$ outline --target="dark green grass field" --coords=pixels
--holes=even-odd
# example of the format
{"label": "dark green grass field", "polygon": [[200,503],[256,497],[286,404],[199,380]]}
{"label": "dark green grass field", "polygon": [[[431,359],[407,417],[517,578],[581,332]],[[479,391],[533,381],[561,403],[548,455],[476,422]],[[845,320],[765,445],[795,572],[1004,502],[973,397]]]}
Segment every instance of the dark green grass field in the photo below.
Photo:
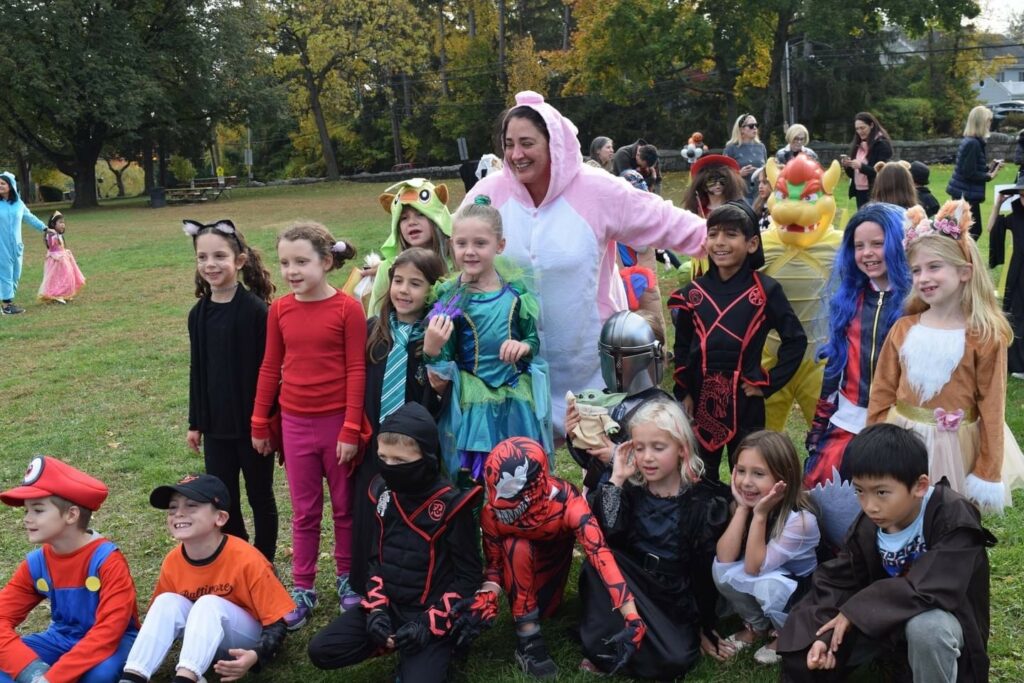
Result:
{"label": "dark green grass field", "polygon": [[[307,217],[326,223],[336,236],[354,242],[363,253],[380,245],[390,222],[375,199],[385,184],[339,183],[286,188],[235,190],[232,197],[201,205],[150,209],[139,199],[106,202],[99,210],[67,212],[67,240],[89,282],[77,300],[67,306],[37,304],[33,299],[41,277],[44,245],[40,234],[25,227],[26,259],[18,302],[29,310],[22,316],[0,318],[0,348],[4,353],[0,378],[0,482],[5,488],[18,482],[30,457],[39,452],[61,457],[105,480],[112,496],[94,519],[96,528],[119,544],[129,560],[144,609],[163,556],[172,546],[161,512],[148,507],[148,491],[203,466],[185,445],[188,378],[186,315],[193,302],[191,241],[181,232],[181,219],[231,218],[272,264],[275,233],[294,218]],[[1015,507],[1003,517],[985,520],[1001,542],[992,552],[992,680],[1008,682],[1024,681],[1024,650],[1017,639],[1024,623],[1022,520],[1023,496],[1017,494]],[[324,529],[318,586],[324,599],[312,625],[290,637],[278,661],[258,678],[273,681],[347,680],[353,683],[390,680],[394,664],[388,659],[371,662],[340,675],[325,674],[309,665],[304,649],[314,630],[327,622],[335,611],[330,532]],[[478,641],[470,659],[456,667],[455,681],[484,682],[527,680],[512,667],[514,639],[506,611],[497,626]],[[580,654],[571,634],[579,611],[573,575],[564,608],[543,627],[565,681],[588,681],[592,677],[577,670]],[[773,681],[778,670],[755,665],[748,651],[726,666],[704,661],[690,681]],[[28,549],[18,510],[0,507],[0,575],[7,578]],[[282,469],[278,471],[277,490],[282,517],[277,567],[286,581],[289,575],[290,508]],[[1011,380],[1006,416],[1018,439],[1024,438],[1024,383]],[[678,201],[682,190],[682,176],[672,175],[666,180],[665,195]],[[932,173],[932,189],[940,197],[950,170],[937,168]],[[559,474],[577,481],[578,471],[559,453]],[[795,415],[787,428],[799,445],[806,425]],[[41,628],[48,618],[40,608],[26,627]],[[669,294],[677,283],[673,274],[663,274],[662,292]],[[449,181],[455,207],[462,194],[460,181]],[[44,221],[57,205],[31,207]],[[845,180],[837,192],[841,208],[846,206]],[[340,287],[348,272],[341,272],[332,279]]]}

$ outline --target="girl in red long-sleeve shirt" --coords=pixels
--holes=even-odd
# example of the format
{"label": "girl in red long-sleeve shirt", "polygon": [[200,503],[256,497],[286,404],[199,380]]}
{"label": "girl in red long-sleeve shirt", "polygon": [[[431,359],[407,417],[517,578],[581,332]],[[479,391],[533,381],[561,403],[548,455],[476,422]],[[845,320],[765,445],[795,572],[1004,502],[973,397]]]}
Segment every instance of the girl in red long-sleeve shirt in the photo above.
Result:
{"label": "girl in red long-sleeve shirt", "polygon": [[266,349],[260,370],[252,422],[253,448],[269,454],[269,420],[276,396],[280,404],[284,457],[293,511],[293,598],[298,608],[284,618],[290,631],[303,627],[318,600],[314,588],[323,504],[323,478],[327,478],[334,524],[337,585],[342,611],[357,607],[360,599],[349,584],[352,532],[350,472],[358,450],[364,398],[366,323],[360,302],[329,285],[327,274],[355,256],[355,247],[334,239],[322,224],[298,221],[279,235],[277,247],[282,276],[292,292],[274,301],[268,313]]}

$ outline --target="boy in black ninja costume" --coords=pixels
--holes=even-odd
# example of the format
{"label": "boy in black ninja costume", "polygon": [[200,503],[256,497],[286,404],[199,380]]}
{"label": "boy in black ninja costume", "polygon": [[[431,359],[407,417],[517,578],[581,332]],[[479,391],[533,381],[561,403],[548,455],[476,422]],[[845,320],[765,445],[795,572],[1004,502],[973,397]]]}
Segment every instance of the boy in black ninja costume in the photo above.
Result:
{"label": "boy in black ninja costume", "polygon": [[372,480],[368,493],[375,506],[379,533],[374,537],[363,609],[347,611],[318,633],[309,644],[309,658],[318,668],[333,669],[354,665],[370,657],[398,651],[398,677],[404,683],[422,683],[446,681],[454,642],[450,635],[453,618],[450,609],[463,597],[472,596],[482,581],[482,564],[473,515],[473,503],[482,492],[479,486],[461,492],[439,473],[437,428],[429,412],[419,404],[407,403],[383,420],[378,438],[379,475]]}

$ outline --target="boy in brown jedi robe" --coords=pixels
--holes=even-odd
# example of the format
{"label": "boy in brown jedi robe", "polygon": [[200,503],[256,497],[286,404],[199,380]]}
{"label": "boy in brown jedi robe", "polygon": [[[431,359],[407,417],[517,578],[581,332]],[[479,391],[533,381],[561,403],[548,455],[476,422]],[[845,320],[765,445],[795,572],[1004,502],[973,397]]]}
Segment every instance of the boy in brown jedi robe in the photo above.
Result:
{"label": "boy in brown jedi robe", "polygon": [[922,441],[911,432],[892,424],[878,424],[865,429],[851,441],[844,457],[843,478],[852,480],[862,509],[838,557],[817,567],[809,594],[794,606],[780,636],[778,650],[783,657],[784,681],[843,681],[854,669],[893,647],[904,648],[915,683],[950,681],[981,683],[988,681],[989,661],[986,651],[989,629],[989,566],[986,552],[997,540],[981,525],[977,508],[942,481],[933,486],[929,483],[927,451]]}

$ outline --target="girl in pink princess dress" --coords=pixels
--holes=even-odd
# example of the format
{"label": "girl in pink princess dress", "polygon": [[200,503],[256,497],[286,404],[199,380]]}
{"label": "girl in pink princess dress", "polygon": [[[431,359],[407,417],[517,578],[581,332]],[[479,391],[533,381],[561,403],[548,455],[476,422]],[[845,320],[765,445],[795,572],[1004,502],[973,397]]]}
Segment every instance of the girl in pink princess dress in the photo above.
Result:
{"label": "girl in pink princess dress", "polygon": [[64,243],[65,221],[62,213],[56,210],[50,219],[44,234],[47,250],[43,279],[37,297],[43,301],[50,301],[65,304],[75,296],[85,283],[85,279],[77,264],[71,251],[66,249]]}

